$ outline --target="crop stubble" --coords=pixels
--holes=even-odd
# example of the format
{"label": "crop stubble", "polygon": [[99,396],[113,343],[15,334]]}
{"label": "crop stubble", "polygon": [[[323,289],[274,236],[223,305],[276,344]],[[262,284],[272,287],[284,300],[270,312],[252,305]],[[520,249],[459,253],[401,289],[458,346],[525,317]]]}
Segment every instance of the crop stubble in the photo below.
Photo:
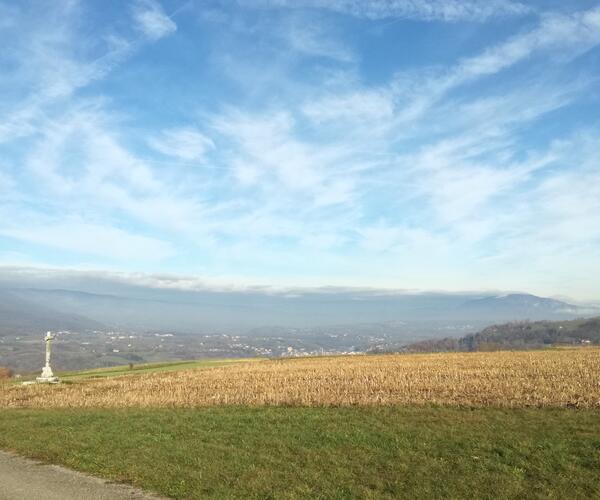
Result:
{"label": "crop stubble", "polygon": [[57,386],[0,384],[0,407],[47,408],[182,408],[227,405],[262,406],[332,406],[414,404],[515,407],[600,407],[600,348],[533,351],[457,353],[299,358],[246,363],[231,366],[78,381]]}

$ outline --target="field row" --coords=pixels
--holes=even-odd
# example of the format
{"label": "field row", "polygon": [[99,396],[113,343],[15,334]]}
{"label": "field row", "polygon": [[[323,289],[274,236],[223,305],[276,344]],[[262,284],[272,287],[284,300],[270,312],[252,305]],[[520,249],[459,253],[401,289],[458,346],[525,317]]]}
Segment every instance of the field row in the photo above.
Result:
{"label": "field row", "polygon": [[35,385],[25,386],[4,384],[0,389],[0,407],[53,408],[186,408],[227,405],[262,406],[334,406],[418,404],[513,407],[600,407],[600,348],[538,351],[365,356],[271,360],[228,366],[93,380],[81,380],[54,386]]}

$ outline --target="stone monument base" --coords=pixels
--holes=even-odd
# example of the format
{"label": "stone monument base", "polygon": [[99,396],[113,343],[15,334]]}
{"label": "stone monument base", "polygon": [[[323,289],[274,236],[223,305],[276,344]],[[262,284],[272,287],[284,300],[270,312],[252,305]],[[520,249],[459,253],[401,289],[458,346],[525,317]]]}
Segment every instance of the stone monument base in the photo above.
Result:
{"label": "stone monument base", "polygon": [[41,376],[37,377],[36,380],[39,383],[58,383],[59,381],[58,377],[54,376],[50,366],[44,366],[42,370]]}
{"label": "stone monument base", "polygon": [[54,376],[52,377],[44,377],[40,376],[42,377],[37,377],[36,380],[37,383],[58,383],[60,382],[59,378]]}

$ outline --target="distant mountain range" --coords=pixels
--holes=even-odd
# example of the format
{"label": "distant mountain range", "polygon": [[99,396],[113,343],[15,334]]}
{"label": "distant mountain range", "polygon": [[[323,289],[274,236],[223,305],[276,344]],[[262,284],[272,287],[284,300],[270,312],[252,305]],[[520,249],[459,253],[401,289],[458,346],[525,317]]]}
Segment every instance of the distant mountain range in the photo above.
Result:
{"label": "distant mountain range", "polygon": [[264,326],[275,325],[302,327],[366,323],[438,321],[473,321],[490,324],[501,321],[528,320],[563,320],[600,314],[600,309],[573,305],[562,301],[525,294],[492,295],[428,293],[413,294],[360,291],[317,290],[294,294],[282,294],[253,292],[220,292],[214,291],[188,292],[164,290],[146,291],[142,294],[116,295],[91,293],[73,290],[19,289],[0,289],[0,333],[30,330],[37,332],[60,329],[86,330],[118,327],[189,332],[204,332],[212,328],[229,328],[245,331]]}
{"label": "distant mountain range", "polygon": [[100,322],[79,314],[65,310],[58,310],[51,305],[46,306],[38,302],[26,298],[27,294],[23,294],[0,290],[0,333],[25,333],[44,332],[48,330],[78,330],[101,329],[106,327]]}
{"label": "distant mountain range", "polygon": [[[537,347],[557,342],[576,343],[588,339],[595,342],[599,320],[574,319],[595,313],[600,316],[600,310],[580,307],[561,301],[524,294],[492,295],[428,293],[418,294],[325,290],[288,294],[249,292],[188,292],[146,289],[128,294],[106,294],[64,289],[0,288],[0,366],[8,366],[19,372],[39,370],[44,358],[43,333],[48,330],[59,331],[54,352],[56,366],[62,369],[78,369],[135,362],[212,357],[315,355],[320,353],[387,352],[403,350],[408,343],[424,339],[421,343],[411,345],[410,350],[466,350]],[[506,326],[486,326],[507,321]]]}
{"label": "distant mountain range", "polygon": [[458,313],[470,318],[485,319],[489,318],[513,320],[520,319],[550,319],[562,317],[575,317],[584,314],[590,308],[583,308],[554,299],[544,298],[529,294],[509,294],[505,295],[486,297],[467,301],[458,308]]}

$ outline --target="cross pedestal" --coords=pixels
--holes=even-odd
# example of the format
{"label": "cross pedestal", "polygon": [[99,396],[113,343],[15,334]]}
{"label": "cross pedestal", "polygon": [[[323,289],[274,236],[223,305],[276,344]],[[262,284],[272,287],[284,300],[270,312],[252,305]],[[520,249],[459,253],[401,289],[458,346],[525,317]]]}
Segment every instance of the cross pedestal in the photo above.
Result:
{"label": "cross pedestal", "polygon": [[46,365],[42,368],[42,372],[40,376],[35,379],[39,383],[58,383],[59,381],[58,377],[54,376],[50,365],[51,349],[51,342],[55,337],[51,332],[47,332],[46,337],[44,338],[46,345]]}

